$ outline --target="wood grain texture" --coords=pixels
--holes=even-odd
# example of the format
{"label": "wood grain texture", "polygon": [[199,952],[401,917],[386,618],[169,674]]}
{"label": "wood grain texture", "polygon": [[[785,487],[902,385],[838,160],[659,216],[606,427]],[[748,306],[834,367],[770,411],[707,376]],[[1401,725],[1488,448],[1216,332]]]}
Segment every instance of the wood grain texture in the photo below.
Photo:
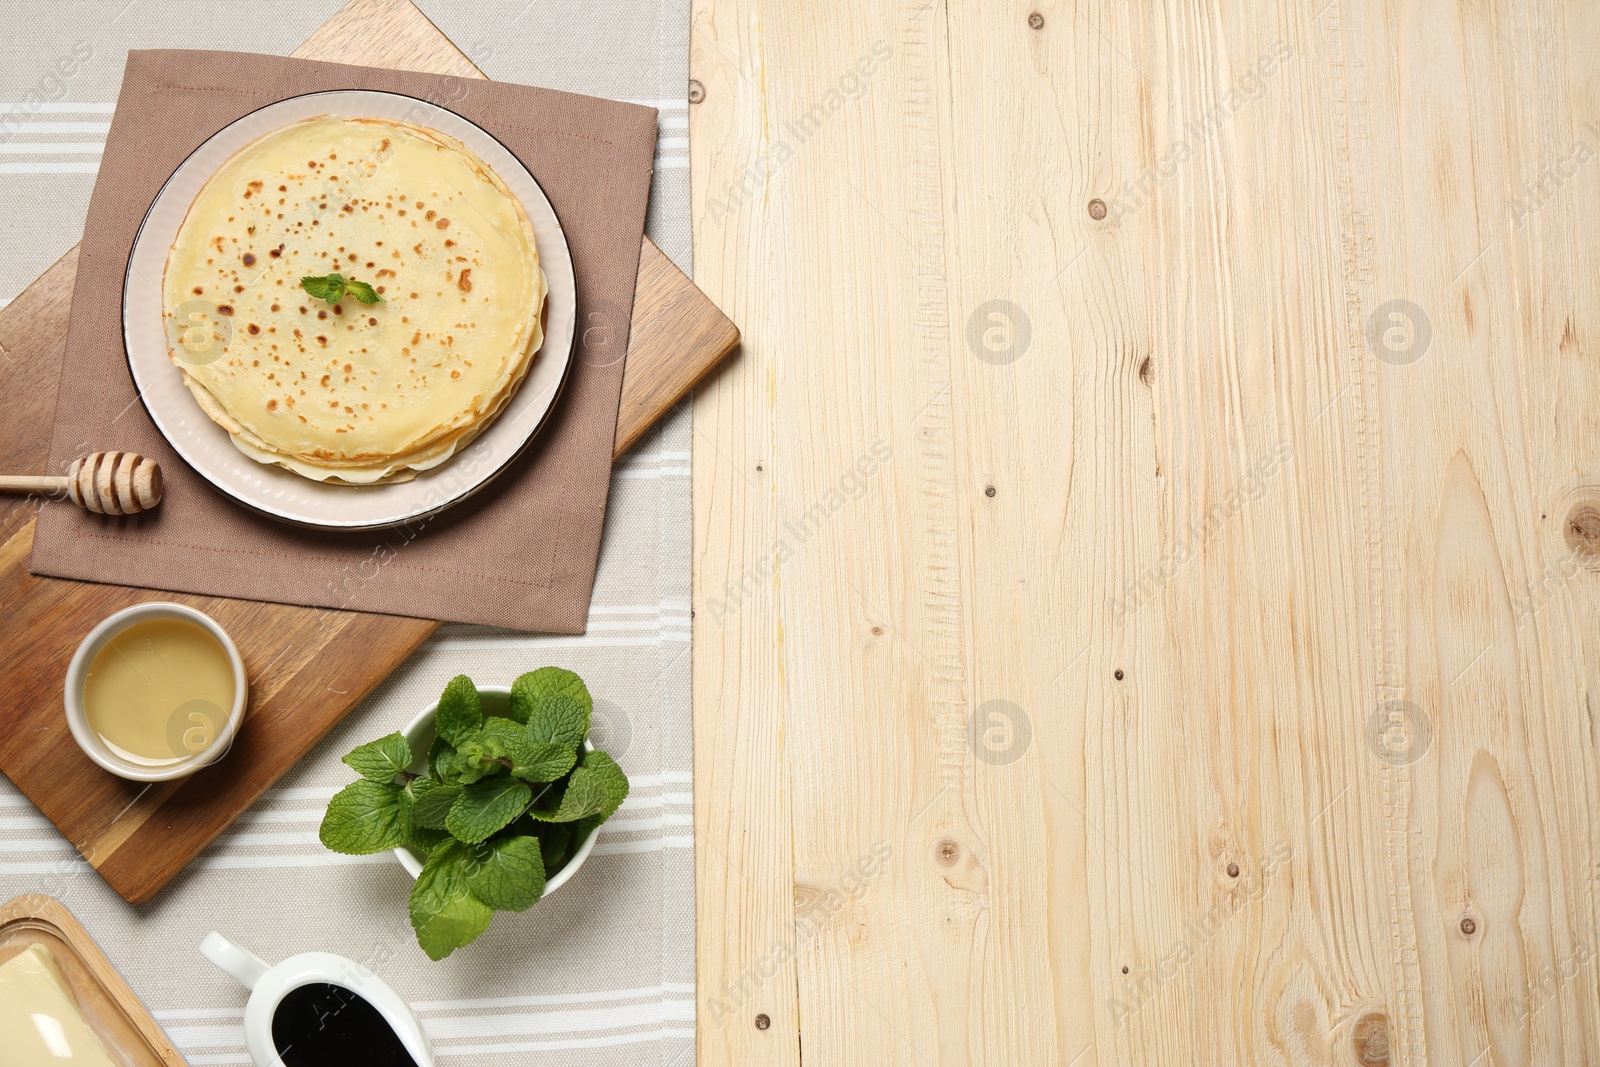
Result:
{"label": "wood grain texture", "polygon": [[[0,711],[0,767],[122,896],[135,903],[147,901],[292,766],[438,626],[430,621],[176,594],[39,577],[28,574],[34,516],[40,506],[72,506],[0,495],[0,687],[9,695]],[[104,773],[81,753],[66,730],[61,683],[75,646],[100,619],[131,604],[160,599],[188,604],[215,617],[239,644],[252,685],[247,723],[225,761],[185,780],[146,788]],[[625,452],[703,376],[737,347],[737,330],[649,240],[643,245],[615,453]],[[0,426],[0,470],[44,472],[78,255],[74,248],[0,312],[0,390],[7,414]],[[295,52],[295,56],[482,77],[408,0],[353,0]],[[621,330],[597,313],[583,328],[614,331],[621,348]]]}
{"label": "wood grain texture", "polygon": [[71,911],[48,895],[25,895],[0,904],[0,941],[16,951],[0,951],[1,961],[37,943],[47,948],[91,1025],[103,1039],[108,1037],[132,1058],[131,1067],[186,1067],[187,1062],[174,1047],[146,1008]]}
{"label": "wood grain texture", "polygon": [[1600,215],[1600,73],[1587,46],[1600,28],[1595,6],[1408,3],[983,5],[910,1],[858,9],[696,0],[690,68],[705,97],[690,113],[697,283],[747,326],[742,359],[696,395],[694,662],[702,1064],[1534,1065],[1600,1063],[1600,741],[1600,362]]}
{"label": "wood grain texture", "polygon": [[[632,340],[628,347],[615,452],[620,455],[628,450],[667,410],[687,397],[693,388],[738,348],[740,330],[648,239],[641,255],[631,327]],[[609,331],[610,327],[602,315],[591,312],[579,329]],[[681,358],[684,353],[694,353],[696,358]]]}

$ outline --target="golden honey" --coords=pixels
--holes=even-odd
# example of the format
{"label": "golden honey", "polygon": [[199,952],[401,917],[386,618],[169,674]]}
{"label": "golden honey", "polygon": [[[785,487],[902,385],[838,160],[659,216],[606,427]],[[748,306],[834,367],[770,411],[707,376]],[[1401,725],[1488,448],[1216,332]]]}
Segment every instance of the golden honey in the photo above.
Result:
{"label": "golden honey", "polygon": [[84,683],[83,703],[87,724],[112,753],[139,766],[162,767],[185,761],[209,747],[225,726],[234,698],[233,668],[227,650],[207,629],[185,619],[159,618],[138,622],[115,634],[94,656]]}

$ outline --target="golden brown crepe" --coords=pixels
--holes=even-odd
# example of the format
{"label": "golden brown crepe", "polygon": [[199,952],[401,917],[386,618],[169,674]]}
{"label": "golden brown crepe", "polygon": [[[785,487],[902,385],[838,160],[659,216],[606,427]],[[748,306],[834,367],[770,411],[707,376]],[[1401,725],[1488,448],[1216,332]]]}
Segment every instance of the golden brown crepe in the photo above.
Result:
{"label": "golden brown crepe", "polygon": [[[404,479],[445,461],[493,421],[524,379],[543,338],[541,314],[547,290],[531,226],[520,203],[488,165],[459,142],[431,129],[392,120],[320,116],[274,131],[240,150],[206,183],[188,212],[167,260],[163,289],[171,357],[206,414],[226,429],[243,454],[318,480],[363,484]],[[335,273],[372,285],[385,300],[368,306],[348,294],[331,306],[302,289],[301,278]]]}

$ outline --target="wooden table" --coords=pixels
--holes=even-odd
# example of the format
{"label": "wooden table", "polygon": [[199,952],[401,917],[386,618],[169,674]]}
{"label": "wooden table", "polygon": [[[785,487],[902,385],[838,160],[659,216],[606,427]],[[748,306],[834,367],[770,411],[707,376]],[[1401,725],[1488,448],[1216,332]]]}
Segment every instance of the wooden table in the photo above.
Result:
{"label": "wooden table", "polygon": [[701,1063],[719,1065],[1600,1064],[1600,298],[1600,7],[1578,0],[1539,5],[1321,0],[1289,5],[887,2],[862,6],[696,0],[691,43],[695,281],[745,329],[743,358],[700,391],[695,408],[694,663]]}

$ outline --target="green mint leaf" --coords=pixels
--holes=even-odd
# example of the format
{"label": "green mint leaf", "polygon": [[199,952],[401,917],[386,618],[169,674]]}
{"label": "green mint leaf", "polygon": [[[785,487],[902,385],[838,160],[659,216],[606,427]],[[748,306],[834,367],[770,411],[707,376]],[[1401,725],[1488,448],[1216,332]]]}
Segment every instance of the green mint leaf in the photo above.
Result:
{"label": "green mint leaf", "polygon": [[455,754],[455,749],[441,737],[436,736],[429,749],[426,761],[429,773],[433,778],[441,782],[446,780],[448,771],[454,767],[451,761]]}
{"label": "green mint leaf", "polygon": [[457,755],[461,762],[458,767],[480,760],[485,752],[485,746],[479,730],[472,730],[459,736],[459,741],[457,747]]}
{"label": "green mint leaf", "polygon": [[534,709],[525,730],[528,740],[532,743],[558,743],[574,750],[581,747],[589,729],[591,712],[589,707],[567,694],[557,694],[548,698]]}
{"label": "green mint leaf", "polygon": [[588,733],[592,711],[592,699],[582,679],[573,672],[555,667],[545,667],[519,676],[513,684],[510,699],[511,718],[528,726],[528,739],[533,742],[561,742],[573,748],[580,747]]}
{"label": "green mint leaf", "polygon": [[605,752],[584,752],[580,765],[571,773],[558,800],[548,795],[528,812],[536,819],[553,822],[571,822],[597,815],[602,822],[614,813],[628,794],[628,781],[620,768]]}
{"label": "green mint leaf", "polygon": [[463,791],[461,785],[445,784],[430,778],[418,780],[412,784],[414,802],[412,808],[412,820],[418,826],[439,830],[446,829],[446,816]]}
{"label": "green mint leaf", "polygon": [[488,841],[474,847],[467,865],[467,883],[473,895],[495,910],[523,911],[536,902],[544,892],[546,877],[540,844],[537,837],[522,835]]}
{"label": "green mint leaf", "polygon": [[547,877],[552,877],[564,867],[573,850],[572,828],[574,824],[562,823],[535,823],[540,842],[544,868]]}
{"label": "green mint leaf", "polygon": [[606,791],[598,776],[583,773],[584,769],[580,767],[573,773],[553,821],[569,822],[602,812],[607,800]]}
{"label": "green mint leaf", "polygon": [[510,718],[489,717],[474,739],[477,743],[474,754],[493,759],[512,758],[525,747],[524,727]]}
{"label": "green mint leaf", "polygon": [[336,302],[344,295],[346,288],[346,281],[340,273],[334,272],[324,276],[306,276],[301,279],[301,288],[314,298],[325,300],[331,304]]}
{"label": "green mint leaf", "polygon": [[337,852],[356,855],[372,854],[397,847],[407,842],[410,823],[410,797],[402,787],[362,779],[350,784],[332,798],[319,830],[319,836],[325,847]]}
{"label": "green mint leaf", "polygon": [[471,843],[483,841],[509,824],[524,810],[531,796],[531,788],[516,779],[504,776],[497,776],[465,786],[447,816],[446,827],[460,841]]}
{"label": "green mint leaf", "polygon": [[472,942],[486,930],[493,917],[493,909],[472,894],[467,881],[468,850],[458,842],[446,839],[430,852],[427,860],[412,889],[409,905],[410,917],[420,945],[431,960],[442,960],[456,949]]}
{"label": "green mint leaf", "polygon": [[[439,780],[455,786],[477,781],[486,773],[482,761],[468,753],[457,752],[453,745],[441,737],[434,737],[434,747],[427,752],[430,773]],[[471,744],[475,731],[468,731],[466,744]]]}
{"label": "green mint leaf", "polygon": [[370,284],[352,279],[347,283],[346,287],[349,293],[362,303],[368,305],[386,301]]}
{"label": "green mint leaf", "polygon": [[449,682],[440,699],[436,715],[436,733],[450,744],[459,748],[472,731],[481,727],[484,720],[480,695],[471,680],[465,675],[458,675]]}
{"label": "green mint leaf", "polygon": [[528,817],[541,823],[548,823],[556,821],[554,817],[561,805],[566,791],[570,783],[570,776],[547,785],[541,786],[527,812]]}
{"label": "green mint leaf", "polygon": [[452,839],[448,832],[442,829],[419,826],[413,821],[410,830],[408,845],[412,850],[421,853],[425,858],[444,841]]}
{"label": "green mint leaf", "polygon": [[499,764],[474,755],[463,753],[458,756],[457,781],[463,786],[475,783],[502,769]]}
{"label": "green mint leaf", "polygon": [[615,760],[606,753],[598,750],[584,750],[579,757],[579,771],[574,774],[581,773],[586,776],[591,774],[597,777],[606,795],[606,801],[600,812],[602,819],[609,819],[626,799],[630,789],[627,777]]}
{"label": "green mint leaf", "polygon": [[527,781],[540,783],[556,781],[572,769],[576,760],[576,753],[572,748],[564,744],[553,742],[531,743],[524,740],[520,749],[513,759],[512,775]]}
{"label": "green mint leaf", "polygon": [[410,746],[403,735],[397,732],[358,747],[343,757],[342,761],[351,767],[366,780],[385,784],[390,783],[398,773],[407,769],[413,758]]}
{"label": "green mint leaf", "polygon": [[462,737],[459,748],[454,757],[442,757],[452,776],[451,780],[462,785],[470,784],[502,770],[505,766],[489,755],[490,744],[480,729],[466,731]]}
{"label": "green mint leaf", "polygon": [[571,848],[574,853],[583,846],[590,836],[600,825],[606,821],[606,815],[596,814],[578,820],[569,824],[563,824],[571,827]]}
{"label": "green mint leaf", "polygon": [[601,812],[606,802],[605,789],[596,776],[579,777],[579,767],[564,784],[564,788],[559,785],[548,793],[529,811],[529,815],[538,820],[552,822],[571,822]]}

